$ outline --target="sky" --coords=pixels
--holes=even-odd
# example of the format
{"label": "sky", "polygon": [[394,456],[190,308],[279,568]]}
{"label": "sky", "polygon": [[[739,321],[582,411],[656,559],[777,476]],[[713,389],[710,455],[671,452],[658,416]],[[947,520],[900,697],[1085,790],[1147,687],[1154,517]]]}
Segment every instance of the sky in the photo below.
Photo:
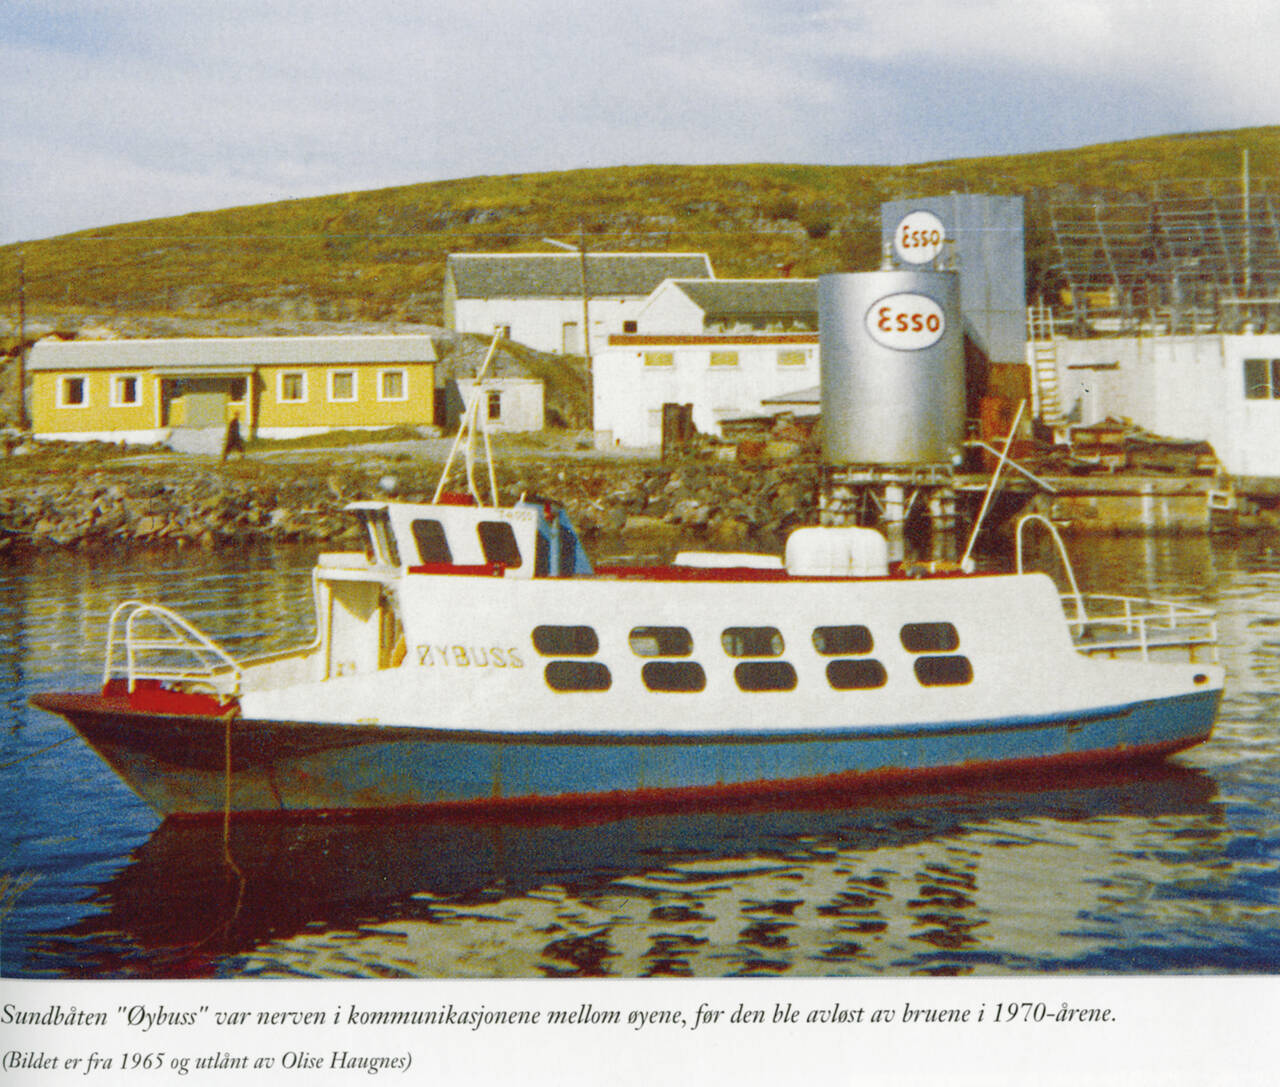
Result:
{"label": "sky", "polygon": [[896,164],[1066,148],[1137,137],[1271,124],[1280,120],[1280,3],[1264,0],[555,0],[7,0],[0,7],[0,244],[193,211],[471,176],[652,163],[800,162],[834,164]]}

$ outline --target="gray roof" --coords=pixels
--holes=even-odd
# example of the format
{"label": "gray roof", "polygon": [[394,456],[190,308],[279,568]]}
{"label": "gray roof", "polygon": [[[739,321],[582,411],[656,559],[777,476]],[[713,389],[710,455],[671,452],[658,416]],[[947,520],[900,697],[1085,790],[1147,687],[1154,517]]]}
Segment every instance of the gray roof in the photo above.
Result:
{"label": "gray roof", "polygon": [[[580,254],[566,253],[503,254],[451,253],[447,260],[447,270],[459,298],[523,298],[580,296],[582,291]],[[692,253],[589,253],[587,260],[588,292],[593,297],[615,296],[646,297],[666,279],[710,279],[714,274],[707,254]]]}
{"label": "gray roof", "polygon": [[818,315],[817,281],[813,279],[788,279],[679,281],[675,285],[695,303],[709,318],[770,316],[807,318],[816,323]]}
{"label": "gray roof", "polygon": [[52,338],[39,341],[30,350],[27,366],[29,370],[156,369],[186,369],[245,368],[260,365],[284,365],[436,362],[434,340],[428,335],[370,335],[92,340],[64,341]]}

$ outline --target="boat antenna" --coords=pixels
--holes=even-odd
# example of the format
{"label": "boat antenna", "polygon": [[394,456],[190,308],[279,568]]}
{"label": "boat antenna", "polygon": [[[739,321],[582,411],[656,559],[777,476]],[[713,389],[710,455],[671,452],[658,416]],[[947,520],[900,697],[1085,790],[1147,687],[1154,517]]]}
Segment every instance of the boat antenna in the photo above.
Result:
{"label": "boat antenna", "polygon": [[[482,364],[474,380],[472,395],[462,415],[457,432],[432,500],[433,505],[439,502],[461,444],[466,438],[465,467],[468,489],[478,504],[484,505],[474,480],[474,436],[485,375],[503,336],[503,331],[500,327],[495,333]],[[491,501],[496,507],[497,501],[496,479],[487,425],[481,416],[480,427],[482,431],[489,471],[489,480]]]}
{"label": "boat antenna", "polygon": [[1015,417],[1004,443],[998,462],[990,480],[978,515],[974,523],[960,566],[965,572],[971,572],[973,568],[971,556],[977,537],[988,510],[1001,473],[1005,464],[1026,403],[1025,399],[1021,399]]}

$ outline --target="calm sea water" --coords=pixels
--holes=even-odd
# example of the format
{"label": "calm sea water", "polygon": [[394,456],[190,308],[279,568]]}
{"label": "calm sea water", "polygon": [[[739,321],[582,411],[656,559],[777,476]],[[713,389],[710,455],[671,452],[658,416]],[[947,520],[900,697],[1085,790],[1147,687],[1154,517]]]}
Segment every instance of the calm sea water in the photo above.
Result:
{"label": "calm sea water", "polygon": [[1092,540],[1074,547],[1082,587],[1206,603],[1218,610],[1229,684],[1214,740],[1152,771],[1040,782],[1035,788],[848,804],[837,798],[779,809],[685,811],[576,825],[411,819],[234,825],[225,843],[221,824],[162,823],[57,719],[25,705],[35,690],[94,687],[99,681],[106,619],[112,605],[129,596],[161,600],[191,617],[233,651],[291,644],[310,636],[310,551],[284,548],[224,554],[49,554],[0,566],[1,862],[9,910],[0,923],[0,972],[26,977],[449,977],[1007,974],[1011,973],[1280,972],[1280,555],[1261,542],[1189,540]]}

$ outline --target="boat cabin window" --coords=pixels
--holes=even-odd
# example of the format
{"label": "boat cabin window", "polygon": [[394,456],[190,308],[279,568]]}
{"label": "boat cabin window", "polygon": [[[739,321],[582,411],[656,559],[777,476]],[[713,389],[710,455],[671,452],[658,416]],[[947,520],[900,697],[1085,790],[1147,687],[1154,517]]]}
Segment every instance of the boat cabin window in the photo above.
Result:
{"label": "boat cabin window", "polygon": [[548,663],[544,673],[547,684],[554,690],[563,692],[584,691],[607,691],[611,685],[611,675],[607,666],[600,662],[584,660],[564,661],[557,660]]}
{"label": "boat cabin window", "polygon": [[959,645],[958,633],[954,625],[948,622],[908,623],[902,627],[900,634],[902,645],[907,651],[915,653],[945,653],[955,651]]}
{"label": "boat cabin window", "polygon": [[593,656],[598,650],[599,644],[596,632],[590,626],[562,626],[542,625],[535,628],[532,634],[533,645],[541,656]]}
{"label": "boat cabin window", "polygon": [[440,521],[433,519],[416,519],[410,524],[421,562],[425,564],[451,564],[453,560],[444,529]]}
{"label": "boat cabin window", "polygon": [[723,631],[721,640],[724,651],[729,657],[779,657],[784,651],[784,641],[780,631],[773,627],[733,627]]}
{"label": "boat cabin window", "polygon": [[394,532],[391,527],[389,515],[385,508],[360,510],[359,514],[366,526],[368,539],[372,549],[372,557],[375,562],[384,563],[394,566],[400,566],[400,558]]}
{"label": "boat cabin window", "polygon": [[812,635],[814,648],[820,655],[829,656],[857,655],[869,653],[873,648],[874,642],[872,634],[866,626],[858,625],[826,626],[815,628]]}
{"label": "boat cabin window", "polygon": [[969,659],[962,655],[949,655],[933,656],[919,656],[914,662],[914,668],[918,681],[925,686],[940,686],[963,685],[972,682],[973,674]]}
{"label": "boat cabin window", "polygon": [[699,692],[705,689],[706,679],[702,666],[695,662],[687,661],[664,661],[646,661],[641,673],[644,684],[649,691],[658,692]]}
{"label": "boat cabin window", "polygon": [[745,661],[735,666],[734,672],[735,681],[740,689],[745,692],[790,691],[797,686],[797,677],[794,667],[786,661]]}
{"label": "boat cabin window", "polygon": [[512,524],[505,521],[483,521],[478,524],[477,529],[486,564],[517,568],[523,563]]}
{"label": "boat cabin window", "polygon": [[685,657],[691,654],[693,645],[692,638],[688,630],[682,627],[637,627],[632,629],[629,635],[629,643],[632,650],[638,657]]}
{"label": "boat cabin window", "polygon": [[834,660],[828,663],[826,673],[830,686],[837,690],[865,690],[883,687],[887,681],[887,673],[880,661],[868,658]]}

